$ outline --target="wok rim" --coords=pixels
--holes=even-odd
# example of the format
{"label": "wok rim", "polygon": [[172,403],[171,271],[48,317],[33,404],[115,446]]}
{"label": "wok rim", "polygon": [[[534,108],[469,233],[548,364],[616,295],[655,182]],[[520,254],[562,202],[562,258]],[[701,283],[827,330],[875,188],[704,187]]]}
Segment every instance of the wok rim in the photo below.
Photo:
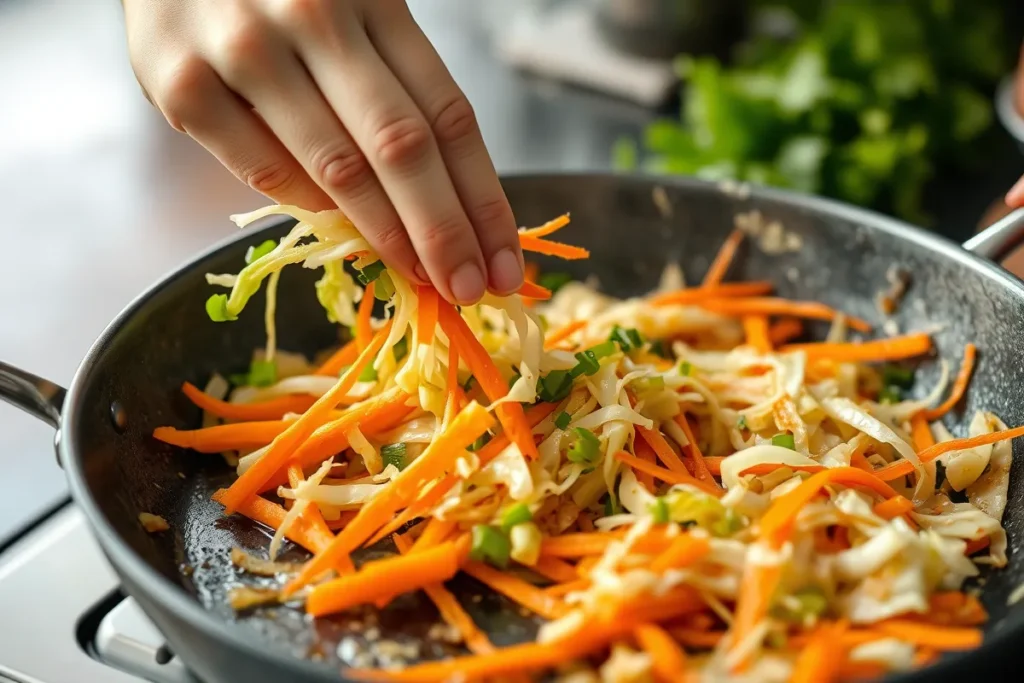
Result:
{"label": "wok rim", "polygon": [[[141,557],[105,518],[84,478],[84,456],[73,442],[88,387],[103,376],[96,373],[109,345],[162,289],[195,270],[201,262],[228,248],[276,227],[290,219],[284,216],[254,231],[243,231],[217,242],[161,277],[135,298],[105,327],[78,367],[69,388],[58,433],[58,447],[73,500],[83,510],[93,534],[107,555],[108,561],[158,607],[203,636],[228,644],[246,656],[298,671],[310,678],[326,681],[344,680],[340,675],[304,659],[297,658],[272,646],[261,649],[264,639],[248,636],[239,628],[223,628],[230,622],[203,607],[184,587],[161,574]],[[681,187],[706,192],[720,192],[734,197],[737,213],[752,201],[765,200],[784,204],[832,219],[862,224],[966,266],[979,277],[984,277],[1009,290],[1024,303],[1024,282],[996,264],[969,251],[949,239],[900,220],[828,198],[754,185],[743,198],[727,192],[717,183],[689,177],[599,172],[502,173],[502,183],[591,180],[648,186]],[[1024,609],[1007,616],[999,627],[986,632],[982,645],[975,649],[951,654],[926,667],[885,677],[891,683],[940,680],[945,670],[956,664],[967,664],[1010,646],[1024,634]]]}

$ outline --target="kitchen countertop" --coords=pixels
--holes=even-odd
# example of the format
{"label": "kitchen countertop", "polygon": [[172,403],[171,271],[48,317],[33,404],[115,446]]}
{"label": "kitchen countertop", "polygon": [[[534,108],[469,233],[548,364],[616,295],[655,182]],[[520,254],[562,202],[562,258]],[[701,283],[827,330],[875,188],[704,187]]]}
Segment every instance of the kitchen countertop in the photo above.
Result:
{"label": "kitchen countertop", "polygon": [[[0,262],[0,359],[67,385],[85,352],[110,319],[141,290],[188,258],[233,231],[227,215],[259,207],[266,200],[242,185],[190,139],[172,130],[142,96],[128,64],[119,4],[111,0],[0,0],[0,71],[4,76],[0,113],[0,202],[4,212],[0,232],[7,244]],[[413,4],[417,18],[474,104],[486,141],[501,173],[541,170],[587,170],[609,168],[611,145],[621,136],[636,136],[655,115],[641,108],[522,76],[499,63],[488,48],[486,25],[501,27],[502,0],[437,0]],[[0,542],[38,513],[66,496],[62,474],[54,461],[51,429],[0,402]],[[1007,139],[1006,154],[994,159],[984,173],[949,181],[955,192],[938,192],[931,208],[940,218],[939,230],[959,240],[971,232],[980,213],[1022,171],[1020,158]]]}

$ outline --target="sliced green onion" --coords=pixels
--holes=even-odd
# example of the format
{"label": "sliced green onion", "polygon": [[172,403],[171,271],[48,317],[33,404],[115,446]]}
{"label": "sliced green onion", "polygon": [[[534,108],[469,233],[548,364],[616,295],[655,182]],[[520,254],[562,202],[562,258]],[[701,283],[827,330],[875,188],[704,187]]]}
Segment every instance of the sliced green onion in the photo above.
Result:
{"label": "sliced green onion", "polygon": [[793,435],[789,433],[781,433],[773,436],[771,440],[772,445],[775,446],[795,450],[795,440]]}
{"label": "sliced green onion", "polygon": [[669,354],[663,341],[659,339],[651,342],[649,349],[651,353],[662,358],[669,359]]}
{"label": "sliced green onion", "polygon": [[505,534],[493,526],[479,524],[472,527],[470,556],[473,560],[487,562],[499,568],[503,569],[507,567],[510,558],[511,546],[509,539]]}
{"label": "sliced green onion", "polygon": [[563,430],[567,428],[571,421],[571,417],[566,411],[561,411],[556,417],[554,421],[555,426],[559,429]]}
{"label": "sliced green onion", "polygon": [[378,380],[378,374],[374,366],[375,361],[370,363],[363,369],[358,378],[358,381],[363,382],[372,382]]}
{"label": "sliced green onion", "polygon": [[611,341],[606,341],[591,347],[589,350],[597,360],[599,360],[612,355],[617,352],[617,347],[615,343]]}
{"label": "sliced green onion", "polygon": [[619,344],[623,351],[627,352],[639,349],[643,344],[643,339],[639,332],[634,328],[625,329],[620,326],[615,325],[608,340],[614,341]]}
{"label": "sliced green onion", "polygon": [[604,502],[604,512],[605,516],[611,516],[622,513],[623,509],[619,503],[614,493],[609,492],[606,496]]}
{"label": "sliced green onion", "polygon": [[278,243],[272,240],[267,240],[259,245],[249,247],[244,258],[247,265],[259,259],[268,254],[275,249]]}
{"label": "sliced green onion", "polygon": [[887,365],[882,368],[881,375],[883,385],[898,387],[904,389],[908,389],[913,386],[915,379],[915,373],[913,369],[903,367],[896,365]]}
{"label": "sliced green onion", "polygon": [[828,601],[823,591],[815,586],[808,586],[799,589],[776,602],[770,610],[771,615],[780,620],[802,624],[812,622],[825,613],[828,607]]}
{"label": "sliced green onion", "polygon": [[532,521],[532,512],[527,504],[520,502],[506,509],[502,515],[501,528],[506,532],[518,525]]}
{"label": "sliced green onion", "polygon": [[572,430],[573,438],[572,443],[567,452],[566,457],[572,462],[588,465],[595,464],[600,454],[600,442],[597,436],[593,432],[588,429],[577,427]]}
{"label": "sliced green onion", "polygon": [[395,444],[384,445],[381,449],[381,454],[384,466],[393,465],[400,471],[405,469],[407,465],[407,448],[405,443],[397,443]]}
{"label": "sliced green onion", "polygon": [[683,361],[679,367],[679,374],[685,376],[690,376],[692,373],[692,365],[687,361]]}
{"label": "sliced green onion", "polygon": [[377,278],[374,290],[374,297],[378,300],[385,302],[389,302],[396,292],[393,282],[387,272],[382,272]]}
{"label": "sliced green onion", "polygon": [[573,378],[570,373],[564,370],[554,370],[541,377],[538,383],[538,396],[542,401],[549,402],[558,402],[565,398],[571,390],[573,382]]}
{"label": "sliced green onion", "polygon": [[665,389],[665,380],[663,376],[659,375],[653,375],[655,376],[641,377],[633,381],[633,385],[640,391],[653,391]]}
{"label": "sliced green onion", "polygon": [[236,316],[230,316],[227,307],[228,297],[224,294],[215,294],[208,298],[205,305],[206,311],[210,319],[215,322],[223,322],[237,319]]}
{"label": "sliced green onion", "polygon": [[276,382],[276,363],[272,361],[260,361],[254,360],[250,365],[249,371],[246,373],[231,375],[229,378],[232,384],[239,386],[245,386],[264,387],[272,385]]}
{"label": "sliced green onion", "polygon": [[654,522],[660,524],[667,524],[670,520],[670,513],[668,504],[664,497],[657,497],[654,503],[651,507],[651,513],[654,519]]}
{"label": "sliced green onion", "polygon": [[595,354],[591,350],[575,353],[578,363],[570,372],[573,378],[578,377],[582,374],[591,376],[598,372],[600,368],[600,364]]}
{"label": "sliced green onion", "polygon": [[393,356],[396,362],[401,361],[408,353],[408,340],[406,337],[402,337],[393,347]]}
{"label": "sliced green onion", "polygon": [[385,269],[383,262],[378,260],[365,266],[361,269],[357,269],[357,280],[364,286],[378,279]]}
{"label": "sliced green onion", "polygon": [[574,279],[570,274],[563,272],[552,272],[550,273],[544,273],[539,276],[537,282],[540,286],[544,287],[554,293],[562,287]]}
{"label": "sliced green onion", "polygon": [[884,404],[890,404],[899,403],[902,399],[902,391],[898,386],[892,385],[886,385],[879,393],[878,398],[878,402]]}

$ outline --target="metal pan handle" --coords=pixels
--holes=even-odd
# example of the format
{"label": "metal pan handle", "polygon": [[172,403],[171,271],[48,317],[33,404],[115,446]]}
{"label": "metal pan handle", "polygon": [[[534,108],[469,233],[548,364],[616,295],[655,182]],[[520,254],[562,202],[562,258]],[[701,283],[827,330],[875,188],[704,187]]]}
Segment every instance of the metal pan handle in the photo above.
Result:
{"label": "metal pan handle", "polygon": [[0,361],[0,399],[20,408],[55,428],[59,428],[62,407],[67,391],[59,385]]}
{"label": "metal pan handle", "polygon": [[1018,208],[1009,214],[963,243],[963,248],[980,256],[999,263],[1019,246],[1024,243],[1024,208]]}

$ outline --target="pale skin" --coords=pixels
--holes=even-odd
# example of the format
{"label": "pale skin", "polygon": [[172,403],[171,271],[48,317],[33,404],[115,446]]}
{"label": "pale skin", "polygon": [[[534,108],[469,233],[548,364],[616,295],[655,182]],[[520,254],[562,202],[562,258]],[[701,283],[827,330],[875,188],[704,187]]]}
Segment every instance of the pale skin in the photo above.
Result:
{"label": "pale skin", "polygon": [[123,0],[132,66],[146,94],[174,128],[193,137],[243,182],[276,201],[315,210],[341,207],[386,262],[416,284],[433,283],[445,298],[455,303],[474,303],[488,290],[501,296],[515,291],[523,284],[524,264],[514,219],[475,119],[472,108],[402,0]]}

